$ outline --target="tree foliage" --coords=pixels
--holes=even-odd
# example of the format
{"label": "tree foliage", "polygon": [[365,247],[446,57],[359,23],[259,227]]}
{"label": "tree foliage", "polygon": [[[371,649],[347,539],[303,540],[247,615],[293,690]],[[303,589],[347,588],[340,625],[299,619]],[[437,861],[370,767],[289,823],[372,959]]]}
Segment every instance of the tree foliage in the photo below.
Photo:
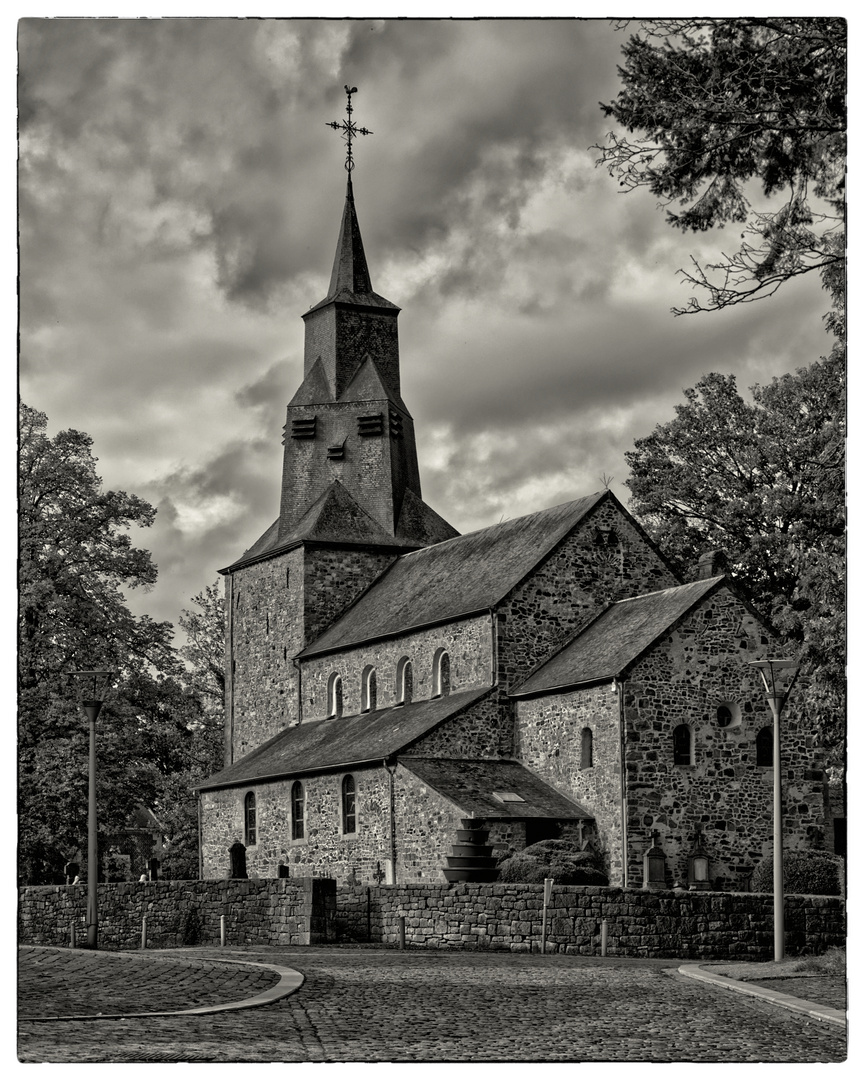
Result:
{"label": "tree foliage", "polygon": [[129,526],[149,527],[154,518],[154,508],[136,496],[104,489],[97,472],[90,437],[73,429],[48,437],[46,415],[23,405],[20,410],[19,497],[19,858],[21,879],[34,883],[57,881],[64,862],[85,846],[87,833],[88,729],[80,709],[81,689],[67,673],[76,669],[106,669],[116,673],[97,727],[97,789],[100,847],[124,832],[129,815],[140,803],[152,809],[170,805],[166,793],[178,776],[187,776],[200,758],[202,774],[208,771],[215,755],[207,748],[213,725],[205,723],[208,705],[189,680],[172,644],[173,626],[131,614],[123,590],[152,585],[157,571],[148,552],[131,544]]}
{"label": "tree foliage", "polygon": [[[623,47],[624,63],[618,70],[624,85],[613,102],[600,107],[638,139],[609,133],[599,159],[626,190],[645,187],[660,199],[674,228],[699,232],[729,223],[741,232],[738,249],[703,268],[695,261],[684,279],[701,290],[705,303],[694,297],[678,313],[721,308],[771,295],[788,279],[816,270],[836,300],[843,291],[845,162],[846,24],[839,18],[696,18],[646,21]],[[757,181],[767,201],[760,209],[752,204]]]}
{"label": "tree foliage", "polygon": [[837,748],[842,740],[844,700],[845,564],[844,488],[845,394],[843,352],[838,345],[830,357],[752,390],[752,401],[743,400],[734,377],[710,373],[685,392],[685,403],[676,407],[676,417],[637,442],[628,455],[633,509],[685,578],[692,579],[699,554],[709,549],[723,549],[729,561],[730,577],[741,585],[802,661],[810,717],[820,726],[826,745]]}
{"label": "tree foliage", "polygon": [[193,878],[198,876],[198,837],[197,802],[193,785],[222,768],[223,759],[225,603],[221,583],[217,581],[192,598],[194,609],[182,609],[178,622],[188,641],[178,651],[185,664],[181,680],[186,692],[198,705],[197,715],[189,724],[190,739],[184,766],[167,777],[157,800],[157,815],[169,831],[170,839],[165,849],[164,871],[173,878]]}

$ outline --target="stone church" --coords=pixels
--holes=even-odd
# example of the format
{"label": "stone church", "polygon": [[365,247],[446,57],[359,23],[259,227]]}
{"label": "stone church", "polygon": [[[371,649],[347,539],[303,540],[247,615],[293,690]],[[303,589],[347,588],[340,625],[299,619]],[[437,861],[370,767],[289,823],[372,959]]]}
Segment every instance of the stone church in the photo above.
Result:
{"label": "stone church", "polygon": [[[304,380],[286,409],[280,516],[227,570],[225,767],[199,787],[203,876],[330,876],[343,883],[440,883],[464,819],[483,822],[498,853],[563,834],[580,836],[602,857],[611,884],[642,887],[645,853],[656,844],[665,854],[667,884],[686,879],[695,845],[708,857],[708,881],[723,888],[745,888],[754,867],[772,848],[772,717],[758,673],[748,662],[779,655],[768,626],[722,576],[711,552],[700,563],[697,581],[681,582],[655,544],[610,491],[603,491],[462,536],[422,499],[413,420],[401,395],[396,306],[373,291],[362,243],[350,173],[328,295],[305,314]],[[792,695],[783,716],[784,833],[791,848],[823,846],[823,782],[815,740]]]}

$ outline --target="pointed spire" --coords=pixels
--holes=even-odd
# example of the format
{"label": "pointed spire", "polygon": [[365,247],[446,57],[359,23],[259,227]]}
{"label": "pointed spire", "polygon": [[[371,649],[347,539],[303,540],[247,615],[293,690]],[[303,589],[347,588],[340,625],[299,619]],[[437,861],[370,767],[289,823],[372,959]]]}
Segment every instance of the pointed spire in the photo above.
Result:
{"label": "pointed spire", "polygon": [[354,294],[367,294],[372,293],[371,283],[355,208],[351,177],[349,172],[348,178],[345,204],[327,298],[332,298],[344,291]]}

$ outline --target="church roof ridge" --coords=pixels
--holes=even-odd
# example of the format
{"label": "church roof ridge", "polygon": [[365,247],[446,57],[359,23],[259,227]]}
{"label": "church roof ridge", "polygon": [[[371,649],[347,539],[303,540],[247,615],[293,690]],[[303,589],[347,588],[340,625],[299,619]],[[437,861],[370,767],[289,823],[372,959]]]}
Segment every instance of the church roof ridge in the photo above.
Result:
{"label": "church roof ridge", "polygon": [[[542,517],[597,497],[603,496],[604,492],[596,492],[582,498],[569,501],[513,518],[509,518],[488,526],[484,526],[466,533],[462,533],[432,546],[438,548],[445,544],[451,544],[457,541],[468,540],[476,537],[480,534],[490,534],[495,530],[504,530],[508,527],[529,519]],[[404,558],[430,551],[429,547],[410,552],[399,558]]]}
{"label": "church roof ridge", "polygon": [[433,544],[400,556],[340,617],[298,655],[304,657],[344,649],[368,641],[488,610],[505,598],[527,575],[607,493],[605,491]]}

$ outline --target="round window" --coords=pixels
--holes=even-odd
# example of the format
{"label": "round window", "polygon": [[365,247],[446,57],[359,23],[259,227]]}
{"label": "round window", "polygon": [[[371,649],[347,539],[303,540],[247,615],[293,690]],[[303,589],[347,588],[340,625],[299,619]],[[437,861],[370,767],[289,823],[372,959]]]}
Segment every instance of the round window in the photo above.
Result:
{"label": "round window", "polygon": [[741,719],[741,710],[737,703],[729,701],[719,703],[716,712],[717,725],[721,728],[727,728],[740,725]]}

